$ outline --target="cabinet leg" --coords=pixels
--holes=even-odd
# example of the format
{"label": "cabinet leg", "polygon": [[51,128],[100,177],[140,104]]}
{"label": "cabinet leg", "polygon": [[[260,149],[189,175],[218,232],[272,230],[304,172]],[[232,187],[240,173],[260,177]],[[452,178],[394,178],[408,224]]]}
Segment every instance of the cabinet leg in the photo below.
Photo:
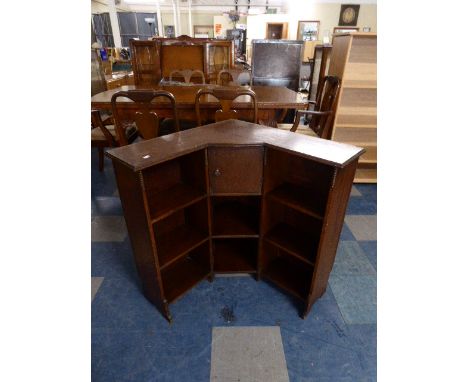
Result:
{"label": "cabinet leg", "polygon": [[164,309],[163,315],[170,324],[172,323],[172,317],[169,309],[169,305],[166,300],[165,302],[164,300],[163,305],[163,311]]}

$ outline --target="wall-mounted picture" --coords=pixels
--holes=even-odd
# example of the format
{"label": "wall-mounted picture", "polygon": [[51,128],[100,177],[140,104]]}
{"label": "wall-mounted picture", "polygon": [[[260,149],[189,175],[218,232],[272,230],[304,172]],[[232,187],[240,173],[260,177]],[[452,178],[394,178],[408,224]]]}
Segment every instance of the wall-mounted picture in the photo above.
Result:
{"label": "wall-mounted picture", "polygon": [[164,28],[164,35],[165,37],[169,37],[171,38],[176,37],[175,35],[175,31],[174,26],[170,25],[165,25]]}
{"label": "wall-mounted picture", "polygon": [[299,21],[298,24],[297,38],[298,40],[307,41],[314,41],[318,40],[318,36],[320,21]]}
{"label": "wall-mounted picture", "polygon": [[342,4],[340,14],[338,26],[356,26],[357,24],[358,17],[359,13],[360,5],[356,4]]}
{"label": "wall-mounted picture", "polygon": [[214,29],[212,25],[194,25],[193,28],[193,33],[195,38],[213,38],[214,34]]}

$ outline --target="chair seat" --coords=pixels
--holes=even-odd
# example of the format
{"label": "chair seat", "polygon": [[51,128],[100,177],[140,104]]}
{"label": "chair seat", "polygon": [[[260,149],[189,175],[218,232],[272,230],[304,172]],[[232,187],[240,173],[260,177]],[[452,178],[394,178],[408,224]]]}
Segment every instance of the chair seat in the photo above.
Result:
{"label": "chair seat", "polygon": [[[318,135],[310,128],[306,125],[299,124],[299,125],[295,133],[312,136],[314,137],[318,137]],[[293,124],[277,124],[278,128],[284,130],[288,130],[288,131],[292,128]]]}
{"label": "chair seat", "polygon": [[[94,128],[92,129],[91,130],[91,139],[94,141],[106,141],[106,136],[105,138],[104,134],[100,128]],[[127,138],[128,138],[135,134],[137,130],[135,124],[130,124],[132,125],[127,126],[125,131],[126,133]],[[114,125],[108,125],[104,127],[106,127],[114,138],[117,139],[117,136]]]}

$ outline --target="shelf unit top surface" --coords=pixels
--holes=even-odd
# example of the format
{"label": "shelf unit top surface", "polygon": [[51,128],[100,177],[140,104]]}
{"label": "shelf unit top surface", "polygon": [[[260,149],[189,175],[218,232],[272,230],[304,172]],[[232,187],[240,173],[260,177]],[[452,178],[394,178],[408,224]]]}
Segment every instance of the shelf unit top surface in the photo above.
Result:
{"label": "shelf unit top surface", "polygon": [[289,152],[293,154],[337,167],[343,167],[357,158],[364,153],[365,149],[351,145],[303,135],[239,120],[227,120],[171,134],[113,149],[107,152],[108,156],[121,162],[135,171],[139,171],[155,165],[210,146],[244,146],[261,145]]}

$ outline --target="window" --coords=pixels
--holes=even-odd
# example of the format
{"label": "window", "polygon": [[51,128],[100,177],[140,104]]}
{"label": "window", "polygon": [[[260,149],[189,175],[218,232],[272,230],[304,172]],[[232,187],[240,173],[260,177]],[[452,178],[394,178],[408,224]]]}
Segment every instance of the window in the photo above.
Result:
{"label": "window", "polygon": [[114,43],[111,26],[109,13],[102,13],[100,14],[92,14],[92,23],[95,37],[96,41],[100,42],[103,47],[115,47]]}
{"label": "window", "polygon": [[[146,40],[156,34],[157,26],[157,22],[156,13],[147,13],[125,12],[118,12],[118,16],[122,46],[127,48],[129,45],[129,40],[133,38],[137,38],[142,40]],[[150,25],[150,24],[145,21],[145,18],[154,18],[154,23]]]}

